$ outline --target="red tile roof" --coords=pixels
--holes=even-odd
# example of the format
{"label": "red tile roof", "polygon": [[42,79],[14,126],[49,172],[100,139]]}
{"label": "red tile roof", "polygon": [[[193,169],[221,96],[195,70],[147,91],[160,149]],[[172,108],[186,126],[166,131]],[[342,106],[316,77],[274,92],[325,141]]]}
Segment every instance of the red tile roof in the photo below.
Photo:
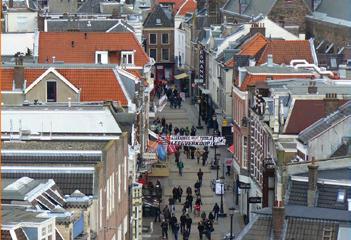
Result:
{"label": "red tile roof", "polygon": [[126,71],[130,73],[136,77],[137,78],[141,78],[142,76],[142,74],[139,70],[135,69],[126,69]]}
{"label": "red tile roof", "polygon": [[[322,118],[328,115],[326,108],[326,100],[305,100],[299,99],[301,100],[295,100],[295,102],[289,118],[286,120],[288,120],[285,131],[286,134],[297,134],[317,121]],[[338,107],[345,103],[347,100],[336,100],[336,106]]]}
{"label": "red tile roof", "polygon": [[241,46],[241,51],[237,54],[241,55],[245,55],[255,57],[266,45],[268,41],[261,33],[257,33],[249,39]]}
{"label": "red tile roof", "polygon": [[103,51],[116,52],[108,55],[112,63],[120,64],[120,51],[131,51],[135,50],[135,55],[134,57],[135,65],[142,66],[146,64],[149,60],[147,55],[133,33],[129,32],[115,32],[111,33],[101,32],[91,32],[87,33],[81,32],[40,32],[39,37],[39,63],[47,63],[52,63],[52,57],[55,56],[56,61],[63,61],[66,63],[95,63],[95,51]]}
{"label": "red tile roof", "polygon": [[[78,69],[69,68],[65,69],[54,69],[61,74],[70,82],[76,87],[81,90],[80,100],[88,102],[91,101],[103,101],[107,100],[118,101],[124,106],[128,104],[127,99],[123,92],[121,87],[112,69],[107,68],[101,69],[90,69],[92,68]],[[2,68],[1,71],[1,91],[12,91],[13,73],[14,73],[13,68]],[[48,69],[26,68],[25,71],[25,78],[27,81],[27,87],[32,83]]]}
{"label": "red tile roof", "polygon": [[233,58],[230,59],[226,62],[224,63],[225,67],[232,68],[234,68],[235,63]]}
{"label": "red tile roof", "polygon": [[308,63],[313,63],[312,50],[311,52],[310,44],[308,40],[269,40],[265,47],[263,52],[257,63],[260,65],[266,63],[268,54],[272,54],[273,58],[273,62],[276,64],[283,64],[290,65],[290,61],[294,59],[305,59]]}
{"label": "red tile roof", "polygon": [[268,75],[270,74],[264,75],[254,75],[248,74],[250,75],[247,75],[240,87],[240,88],[242,91],[246,91],[248,86],[253,86],[257,84],[259,82],[263,82],[269,79],[270,80],[293,79],[291,78],[307,79],[311,79],[312,76],[310,75],[292,75],[288,74],[274,75]]}
{"label": "red tile roof", "polygon": [[196,11],[197,7],[197,2],[194,0],[186,0],[180,7],[177,13],[177,15],[183,16],[187,14],[186,13],[190,12],[192,13]]}

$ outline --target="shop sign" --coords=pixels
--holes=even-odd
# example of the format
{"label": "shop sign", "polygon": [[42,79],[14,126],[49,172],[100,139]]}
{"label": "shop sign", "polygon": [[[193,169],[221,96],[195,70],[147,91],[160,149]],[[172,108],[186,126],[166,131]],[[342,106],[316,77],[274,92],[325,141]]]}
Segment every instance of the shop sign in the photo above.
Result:
{"label": "shop sign", "polygon": [[149,160],[157,159],[156,153],[146,152],[147,153],[143,153],[143,159],[151,159]]}
{"label": "shop sign", "polygon": [[201,85],[203,83],[203,79],[199,78],[198,79],[194,79],[195,84],[196,83],[200,83]]}
{"label": "shop sign", "polygon": [[241,189],[250,189],[251,187],[250,183],[239,182],[238,186],[240,190]]}
{"label": "shop sign", "polygon": [[260,197],[249,197],[248,200],[249,203],[261,203],[262,202],[262,198]]}

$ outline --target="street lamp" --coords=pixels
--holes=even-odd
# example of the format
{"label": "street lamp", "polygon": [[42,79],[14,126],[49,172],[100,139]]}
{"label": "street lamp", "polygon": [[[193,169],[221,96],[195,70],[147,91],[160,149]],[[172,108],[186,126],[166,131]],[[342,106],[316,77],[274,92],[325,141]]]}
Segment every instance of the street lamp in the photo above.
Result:
{"label": "street lamp", "polygon": [[201,125],[201,121],[200,117],[201,113],[201,98],[199,95],[197,100],[199,107],[198,125],[196,128],[199,129],[203,129],[203,126]]}
{"label": "street lamp", "polygon": [[236,208],[233,207],[229,208],[229,212],[231,220],[230,223],[231,221],[230,228],[230,240],[233,240],[234,239],[233,232],[233,218],[235,209]]}

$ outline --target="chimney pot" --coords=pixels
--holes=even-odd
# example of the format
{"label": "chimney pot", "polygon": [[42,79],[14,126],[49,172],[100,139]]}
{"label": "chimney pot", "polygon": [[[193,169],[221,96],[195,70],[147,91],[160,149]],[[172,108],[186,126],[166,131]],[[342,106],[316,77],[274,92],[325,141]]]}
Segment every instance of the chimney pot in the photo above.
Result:
{"label": "chimney pot", "polygon": [[269,67],[273,67],[273,55],[272,54],[268,54],[267,59],[267,66]]}

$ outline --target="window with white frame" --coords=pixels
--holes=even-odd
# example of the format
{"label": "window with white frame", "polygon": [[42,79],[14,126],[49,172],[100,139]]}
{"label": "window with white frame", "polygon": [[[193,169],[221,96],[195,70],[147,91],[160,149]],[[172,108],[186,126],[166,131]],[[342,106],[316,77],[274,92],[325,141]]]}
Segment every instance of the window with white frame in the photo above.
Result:
{"label": "window with white frame", "polygon": [[38,239],[45,240],[52,240],[53,238],[53,225],[50,223],[49,225],[42,227],[40,233],[40,238]]}
{"label": "window with white frame", "polygon": [[167,61],[169,61],[170,58],[169,53],[170,53],[168,48],[164,48],[163,50],[162,48],[162,60]]}
{"label": "window with white frame", "polygon": [[162,36],[162,44],[169,44],[169,34],[167,33],[163,33]]}
{"label": "window with white frame", "polygon": [[150,33],[149,36],[149,44],[152,45],[156,45],[157,43],[157,34],[155,33]]}
{"label": "window with white frame", "polygon": [[134,63],[134,52],[132,51],[122,51],[121,56],[121,64],[128,65],[133,65]]}

